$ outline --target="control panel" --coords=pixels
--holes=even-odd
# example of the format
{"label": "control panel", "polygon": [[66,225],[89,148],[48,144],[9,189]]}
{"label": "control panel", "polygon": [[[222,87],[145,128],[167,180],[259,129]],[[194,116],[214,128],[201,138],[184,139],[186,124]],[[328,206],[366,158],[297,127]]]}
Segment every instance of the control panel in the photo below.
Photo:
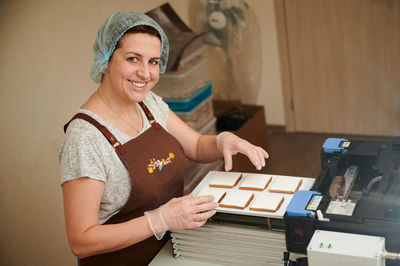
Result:
{"label": "control panel", "polygon": [[385,265],[385,260],[383,255],[385,247],[385,238],[381,237],[363,235],[320,230],[316,230],[307,248],[308,262],[309,266],[318,266],[322,265],[327,266],[348,265],[357,266],[380,266]]}

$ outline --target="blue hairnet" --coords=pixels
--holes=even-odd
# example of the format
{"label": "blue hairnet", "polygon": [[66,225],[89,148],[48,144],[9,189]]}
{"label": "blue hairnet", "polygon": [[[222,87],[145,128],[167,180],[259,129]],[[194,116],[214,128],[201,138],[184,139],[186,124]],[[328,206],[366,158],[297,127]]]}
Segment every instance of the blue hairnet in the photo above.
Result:
{"label": "blue hairnet", "polygon": [[159,65],[160,69],[160,74],[162,74],[166,71],[169,50],[169,46],[167,36],[158,24],[153,19],[146,15],[135,11],[118,11],[109,17],[100,28],[98,31],[95,43],[93,48],[94,54],[94,62],[91,67],[90,75],[93,81],[97,83],[101,81],[103,74],[108,72],[108,63],[115,49],[117,42],[124,34],[128,30],[136,26],[143,25],[150,26],[157,30],[161,38],[161,42],[160,61]]}

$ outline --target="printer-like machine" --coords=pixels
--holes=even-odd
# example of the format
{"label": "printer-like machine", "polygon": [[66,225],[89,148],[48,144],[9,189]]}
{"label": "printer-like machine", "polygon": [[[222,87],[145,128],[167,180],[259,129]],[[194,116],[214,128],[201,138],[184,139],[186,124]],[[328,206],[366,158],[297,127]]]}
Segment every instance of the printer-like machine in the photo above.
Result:
{"label": "printer-like machine", "polygon": [[[324,143],[321,152],[321,171],[318,178],[296,177],[302,179],[301,187],[292,194],[284,194],[284,201],[276,212],[251,211],[248,207],[241,209],[218,207],[215,215],[202,227],[184,230],[172,230],[171,235],[173,257],[189,261],[193,260],[226,265],[250,265],[343,266],[347,265],[364,266],[400,265],[400,210],[400,138],[380,141],[329,138]],[[216,175],[217,171],[210,171],[193,191],[193,195],[197,195],[201,190],[209,187],[209,183]],[[286,180],[288,176],[269,175],[272,179],[271,184],[263,191],[254,192],[256,197],[264,193],[269,194],[268,189],[278,180]],[[241,180],[232,190],[239,190]]]}
{"label": "printer-like machine", "polygon": [[[288,206],[284,217],[286,248],[290,252],[307,254],[307,265],[400,265],[400,191],[400,138],[381,141],[370,141],[330,138],[325,141],[321,154],[321,172],[313,187],[308,191],[297,191]],[[287,253],[286,263],[296,265],[295,261],[291,261]]]}

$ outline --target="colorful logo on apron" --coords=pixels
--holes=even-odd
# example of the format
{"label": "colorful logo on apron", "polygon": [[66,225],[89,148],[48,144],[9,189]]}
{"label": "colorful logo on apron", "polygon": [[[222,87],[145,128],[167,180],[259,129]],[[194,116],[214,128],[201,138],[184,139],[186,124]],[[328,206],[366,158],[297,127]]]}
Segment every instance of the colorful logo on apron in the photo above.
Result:
{"label": "colorful logo on apron", "polygon": [[160,171],[162,170],[163,166],[167,165],[171,163],[172,163],[172,158],[173,160],[175,156],[173,153],[169,153],[169,155],[167,159],[156,160],[155,158],[154,158],[150,160],[150,164],[148,164],[148,171],[149,173],[153,173],[155,169],[158,169]]}

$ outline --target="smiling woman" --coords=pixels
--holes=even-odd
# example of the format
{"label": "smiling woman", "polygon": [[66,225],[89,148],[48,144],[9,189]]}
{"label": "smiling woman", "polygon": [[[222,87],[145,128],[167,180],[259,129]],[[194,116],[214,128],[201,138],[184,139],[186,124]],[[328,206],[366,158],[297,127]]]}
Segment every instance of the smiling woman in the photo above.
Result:
{"label": "smiling woman", "polygon": [[66,229],[70,246],[73,252],[80,260],[81,265],[147,265],[167,241],[169,229],[184,229],[202,226],[214,213],[218,203],[214,202],[213,196],[183,196],[184,164],[186,158],[201,162],[212,162],[224,157],[226,171],[232,168],[232,155],[239,153],[246,154],[258,170],[262,168],[268,155],[264,150],[228,132],[223,132],[216,136],[201,135],[192,129],[176,116],[162,99],[151,91],[161,74],[165,72],[168,55],[168,40],[162,29],[150,18],[145,15],[131,11],[121,11],[112,15],[99,29],[94,48],[95,60],[91,70],[91,78],[100,85],[65,127],[66,137],[60,150],[60,162]]}
{"label": "smiling woman", "polygon": [[[109,71],[103,75],[98,91],[111,105],[116,107],[119,114],[131,123],[135,118],[129,114],[132,112],[132,108],[124,108],[129,106],[137,108],[133,103],[142,102],[147,94],[155,85],[159,77],[159,66],[161,42],[159,38],[146,33],[127,33],[119,40],[119,44],[111,57],[108,67]],[[94,99],[90,99],[83,108],[89,109],[91,104],[101,112],[106,113],[106,107],[96,105],[96,94]],[[107,118],[113,119],[113,116]]]}

